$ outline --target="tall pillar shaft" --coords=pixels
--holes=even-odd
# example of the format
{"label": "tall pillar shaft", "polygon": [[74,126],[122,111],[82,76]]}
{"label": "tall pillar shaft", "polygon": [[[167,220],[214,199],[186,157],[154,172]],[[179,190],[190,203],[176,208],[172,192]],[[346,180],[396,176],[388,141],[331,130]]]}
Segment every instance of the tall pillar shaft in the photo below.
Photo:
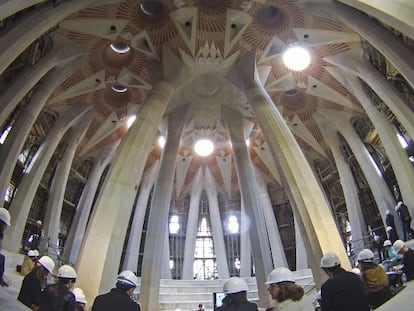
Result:
{"label": "tall pillar shaft", "polygon": [[249,218],[246,213],[244,203],[241,199],[241,206],[240,241],[240,261],[241,265],[240,270],[240,277],[251,277],[252,263],[251,248],[251,244],[248,232],[249,224]]}
{"label": "tall pillar shaft", "polygon": [[46,235],[49,239],[49,244],[53,247],[58,247],[58,238],[60,226],[61,210],[62,212],[64,198],[67,182],[75,153],[79,143],[93,118],[94,113],[90,110],[80,118],[69,131],[65,140],[66,146],[63,156],[56,168],[49,197],[47,204],[46,215],[44,221],[44,226]]}
{"label": "tall pillar shaft", "polygon": [[77,261],[82,242],[84,237],[87,224],[92,206],[100,180],[105,169],[113,157],[116,149],[119,144],[119,141],[110,146],[109,150],[106,152],[102,152],[99,157],[95,160],[94,164],[77,206],[76,211],[66,242],[63,256],[71,263],[75,265]]}
{"label": "tall pillar shaft", "polygon": [[122,141],[117,154],[112,164],[95,205],[93,214],[89,222],[86,236],[83,243],[78,261],[79,286],[85,291],[87,297],[94,297],[101,293],[110,289],[118,272],[123,243],[118,241],[124,241],[126,233],[126,226],[131,216],[131,212],[138,188],[137,182],[141,179],[147,157],[150,150],[163,115],[173,93],[174,88],[172,84],[166,81],[161,81],[155,85],[146,98],[136,120]]}
{"label": "tall pillar shaft", "polygon": [[176,162],[182,129],[184,123],[180,116],[181,110],[168,117],[168,126],[166,142],[160,163],[160,167],[154,190],[153,197],[149,214],[142,269],[141,288],[141,304],[144,310],[159,310],[159,295],[161,272],[162,266],[164,263],[164,256],[167,254],[164,248],[165,244],[165,231],[168,235],[168,215],[170,206]]}
{"label": "tall pillar shaft", "polygon": [[190,203],[187,224],[185,243],[182,276],[182,280],[188,280],[193,279],[194,256],[194,252],[196,243],[198,226],[199,221],[200,201],[202,190],[202,183],[201,185],[202,173],[201,169],[200,167],[193,182],[191,193]]}
{"label": "tall pillar shaft", "polygon": [[0,20],[2,20],[26,8],[34,5],[44,1],[45,0],[5,0],[0,3]]}
{"label": "tall pillar shaft", "polygon": [[42,177],[61,139],[67,130],[86,110],[87,106],[82,105],[79,107],[72,107],[64,111],[59,117],[48,134],[45,140],[37,151],[28,168],[28,172],[23,177],[18,187],[18,189],[12,201],[9,209],[13,222],[13,226],[9,233],[7,238],[4,243],[5,248],[15,252],[19,252],[22,237],[33,200]]}
{"label": "tall pillar shaft", "polygon": [[152,189],[154,185],[158,170],[159,166],[159,161],[157,161],[148,171],[145,175],[142,182],[141,181],[140,191],[136,205],[131,226],[130,233],[124,260],[123,267],[124,270],[136,271],[137,269],[141,240],[144,221],[149,198]]}
{"label": "tall pillar shaft", "polygon": [[263,214],[260,210],[260,204],[257,197],[258,189],[253,167],[245,141],[243,123],[243,117],[234,111],[224,111],[225,120],[231,139],[234,158],[241,192],[246,209],[246,212],[250,219],[250,225],[249,234],[251,242],[253,259],[255,267],[258,291],[259,293],[259,302],[262,307],[268,304],[269,295],[264,284],[267,278],[267,274],[272,270],[271,255],[269,249],[268,239],[265,232],[266,231],[261,229],[266,227]]}
{"label": "tall pillar shaft", "polygon": [[296,261],[296,270],[299,270],[306,269],[309,267],[306,248],[300,229],[297,218],[294,218],[295,237]]}

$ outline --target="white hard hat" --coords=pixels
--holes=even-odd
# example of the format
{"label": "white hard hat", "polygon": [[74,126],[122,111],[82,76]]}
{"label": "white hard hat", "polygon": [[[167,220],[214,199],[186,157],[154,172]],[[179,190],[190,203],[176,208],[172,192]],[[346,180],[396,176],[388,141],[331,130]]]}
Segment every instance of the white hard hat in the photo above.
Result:
{"label": "white hard hat", "polygon": [[293,282],[295,281],[293,275],[293,273],[287,268],[283,267],[279,267],[275,269],[268,275],[268,277],[267,282],[264,284],[268,285],[283,282]]}
{"label": "white hard hat", "polygon": [[386,211],[386,215],[387,215],[391,214],[390,210],[387,209]]}
{"label": "white hard hat", "polygon": [[356,273],[354,274],[360,275],[361,273],[360,269],[356,267],[352,269],[351,272]]}
{"label": "white hard hat", "polygon": [[334,253],[327,253],[321,258],[320,267],[323,268],[331,268],[337,266],[339,266],[341,262],[340,261],[339,257]]}
{"label": "white hard hat", "polygon": [[55,263],[54,262],[50,257],[46,256],[42,256],[38,261],[41,265],[44,268],[49,272],[51,273],[55,267]]}
{"label": "white hard hat", "polygon": [[223,288],[223,292],[226,294],[231,294],[249,290],[247,283],[242,279],[238,277],[232,277],[225,282]]}
{"label": "white hard hat", "polygon": [[38,250],[36,249],[32,251],[34,252],[36,257],[38,257],[40,255]]}
{"label": "white hard hat", "polygon": [[139,285],[137,276],[131,271],[127,270],[124,270],[119,274],[117,278],[117,282],[120,283],[133,287],[137,287]]}
{"label": "white hard hat", "polygon": [[75,298],[76,302],[80,303],[87,304],[86,296],[81,288],[74,288],[73,291],[72,291],[75,296]]}
{"label": "white hard hat", "polygon": [[393,245],[393,248],[394,252],[398,253],[404,246],[405,245],[403,241],[401,240],[396,240]]}
{"label": "white hard hat", "polygon": [[392,246],[392,244],[390,240],[385,240],[383,244],[384,247],[388,246]]}
{"label": "white hard hat", "polygon": [[76,279],[77,277],[77,275],[75,269],[69,265],[62,265],[58,270],[57,278],[61,278]]}
{"label": "white hard hat", "polygon": [[374,258],[374,253],[369,249],[364,249],[358,254],[357,259],[357,261],[368,262],[373,262]]}
{"label": "white hard hat", "polygon": [[10,221],[11,219],[10,214],[8,210],[4,208],[0,208],[0,220],[4,222],[7,226],[10,226]]}
{"label": "white hard hat", "polygon": [[35,257],[36,256],[36,252],[34,250],[30,250],[27,252],[27,256],[30,257]]}
{"label": "white hard hat", "polygon": [[388,233],[390,231],[394,228],[391,226],[387,226],[386,229]]}
{"label": "white hard hat", "polygon": [[41,220],[37,220],[36,223],[36,224],[41,225],[42,225],[42,221]]}

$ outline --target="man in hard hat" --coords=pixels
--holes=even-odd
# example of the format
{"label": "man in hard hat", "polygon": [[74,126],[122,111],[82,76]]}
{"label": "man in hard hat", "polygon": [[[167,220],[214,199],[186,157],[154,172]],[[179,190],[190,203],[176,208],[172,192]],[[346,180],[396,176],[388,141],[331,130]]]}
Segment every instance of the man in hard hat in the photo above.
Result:
{"label": "man in hard hat", "polygon": [[405,274],[407,282],[414,279],[414,252],[411,248],[407,247],[403,241],[402,240],[398,240],[394,242],[393,247],[394,251],[399,254],[403,256],[402,262],[403,266],[401,270],[401,272]]}
{"label": "man in hard hat", "polygon": [[[2,242],[4,237],[4,233],[6,229],[10,226],[10,222],[11,218],[9,213],[8,210],[4,208],[0,208],[0,252],[2,248]],[[0,253],[0,285],[4,287],[9,287],[8,283],[4,280],[5,262],[5,257],[4,255]]]}
{"label": "man in hard hat", "polygon": [[414,231],[411,227],[411,224],[412,218],[406,205],[401,201],[399,201],[395,207],[395,211],[396,211],[399,217],[401,225],[402,225],[404,237],[404,241],[406,241],[411,238],[414,238]]}
{"label": "man in hard hat", "polygon": [[352,272],[344,270],[341,266],[339,257],[333,253],[327,253],[322,257],[320,266],[329,278],[321,287],[321,309],[324,311],[369,311],[370,309],[366,297],[366,292],[359,276]]}
{"label": "man in hard hat", "polygon": [[225,282],[223,287],[223,291],[226,296],[223,300],[223,305],[216,310],[221,311],[228,311],[232,310],[245,311],[258,311],[257,305],[247,300],[247,292],[249,289],[247,283],[242,279],[238,277],[232,277]]}
{"label": "man in hard hat", "polygon": [[85,307],[87,303],[86,297],[82,289],[80,288],[74,288],[73,291],[72,291],[75,296],[76,304],[76,311],[84,311],[86,310]]}
{"label": "man in hard hat", "polygon": [[76,302],[75,297],[71,290],[75,283],[77,278],[77,274],[74,268],[68,265],[62,265],[58,270],[58,283],[46,286],[42,294],[42,303],[40,309],[42,311],[76,311]]}
{"label": "man in hard hat", "polygon": [[374,253],[369,249],[364,249],[359,252],[357,257],[358,265],[361,271],[361,278],[365,287],[367,291],[367,299],[369,304],[372,308],[376,308],[384,303],[392,297],[392,293],[387,275],[383,267],[374,261]]}
{"label": "man in hard hat", "polygon": [[277,306],[266,310],[283,311],[309,311],[314,310],[313,302],[310,296],[306,296],[302,287],[296,284],[294,279],[293,274],[288,268],[284,267],[278,267],[271,272],[268,276],[267,282],[265,283],[268,289],[269,294],[271,295],[272,299],[277,301]]}
{"label": "man in hard hat", "polygon": [[126,270],[120,273],[117,278],[116,287],[109,292],[105,294],[97,296],[92,306],[92,311],[110,311],[114,310],[131,311],[140,311],[140,307],[137,303],[132,300],[132,296],[135,289],[138,285],[138,278],[132,271]]}

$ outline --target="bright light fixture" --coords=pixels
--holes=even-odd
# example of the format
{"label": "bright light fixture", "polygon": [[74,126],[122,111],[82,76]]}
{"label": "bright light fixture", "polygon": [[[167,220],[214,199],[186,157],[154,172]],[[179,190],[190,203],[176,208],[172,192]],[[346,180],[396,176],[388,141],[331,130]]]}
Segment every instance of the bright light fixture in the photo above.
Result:
{"label": "bright light fixture", "polygon": [[134,122],[135,122],[136,118],[136,117],[137,116],[133,115],[129,117],[127,121],[127,126],[129,129]]}
{"label": "bright light fixture", "polygon": [[110,46],[113,51],[120,54],[124,54],[130,51],[130,47],[128,45],[121,43],[112,43]]}
{"label": "bright light fixture", "polygon": [[125,87],[121,85],[115,85],[110,88],[115,92],[119,93],[123,93],[127,91],[128,89]]}
{"label": "bright light fixture", "polygon": [[213,152],[214,148],[214,144],[210,140],[206,139],[200,139],[195,143],[194,148],[195,152],[200,156],[204,157],[208,156]]}
{"label": "bright light fixture", "polygon": [[180,228],[179,219],[180,218],[176,215],[172,215],[170,220],[169,229],[171,234],[177,234]]}
{"label": "bright light fixture", "polygon": [[283,56],[283,60],[286,67],[292,70],[297,71],[301,71],[305,69],[309,66],[311,59],[309,52],[305,48],[298,46],[291,46],[293,47],[289,47],[284,53]]}
{"label": "bright light fixture", "polygon": [[246,139],[246,146],[249,147],[250,143],[250,139]]}
{"label": "bright light fixture", "polygon": [[402,148],[405,149],[408,147],[408,144],[404,137],[399,133],[397,133],[397,135],[398,141],[399,141]]}
{"label": "bright light fixture", "polygon": [[233,215],[234,216],[230,216],[228,220],[228,228],[230,232],[230,233],[234,234],[239,232],[239,225],[237,217]]}
{"label": "bright light fixture", "polygon": [[166,141],[164,137],[162,136],[161,135],[158,139],[158,143],[161,148],[163,149],[165,145]]}

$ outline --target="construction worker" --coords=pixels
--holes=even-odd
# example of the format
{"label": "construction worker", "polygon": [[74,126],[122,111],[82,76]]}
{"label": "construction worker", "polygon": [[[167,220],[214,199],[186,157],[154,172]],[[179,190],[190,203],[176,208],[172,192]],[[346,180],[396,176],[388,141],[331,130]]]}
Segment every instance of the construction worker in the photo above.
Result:
{"label": "construction worker", "polygon": [[48,256],[43,256],[38,260],[37,264],[33,267],[32,271],[25,276],[23,280],[21,288],[17,299],[32,310],[39,310],[42,300],[42,291],[46,285],[46,279],[49,273],[53,273],[55,265],[54,261]]}
{"label": "construction worker", "polygon": [[394,251],[398,254],[400,254],[403,256],[402,261],[403,266],[402,267],[401,271],[397,271],[405,274],[406,281],[410,281],[414,279],[414,250],[413,250],[405,245],[405,244],[402,240],[398,240],[394,242],[393,247]]}
{"label": "construction worker", "polygon": [[370,309],[366,297],[366,292],[359,276],[352,272],[344,270],[341,266],[340,258],[335,253],[326,253],[321,259],[320,265],[323,271],[328,275],[329,279],[321,286],[321,309],[324,311],[369,311]]}
{"label": "construction worker", "polygon": [[68,265],[64,265],[59,268],[57,276],[58,278],[58,283],[47,286],[43,292],[42,297],[41,311],[76,311],[76,303],[74,294],[70,291],[76,282],[77,276],[76,272],[74,268]]}
{"label": "construction worker", "polygon": [[82,289],[80,288],[74,288],[73,291],[72,291],[75,296],[76,306],[76,311],[84,311],[86,310],[85,307],[87,303],[86,297]]}
{"label": "construction worker", "polygon": [[304,289],[300,286],[296,284],[294,279],[293,274],[288,268],[282,267],[278,267],[271,272],[268,276],[267,282],[265,283],[268,288],[268,291],[272,298],[277,301],[277,305],[271,310],[278,311],[285,311],[314,310],[313,302],[311,298],[304,295]]}
{"label": "construction worker", "polygon": [[117,278],[116,287],[109,292],[105,294],[97,296],[92,306],[92,311],[110,311],[114,310],[131,311],[140,311],[140,307],[137,303],[132,300],[132,296],[135,289],[138,285],[138,278],[132,271],[126,270],[120,273]]}
{"label": "construction worker", "polygon": [[232,277],[225,282],[223,287],[223,291],[226,295],[223,301],[223,305],[216,310],[221,311],[228,311],[232,310],[245,311],[257,311],[258,309],[256,304],[252,303],[247,300],[247,292],[249,289],[247,283],[243,279],[236,277]]}
{"label": "construction worker", "polygon": [[[1,252],[3,237],[4,239],[4,233],[5,231],[10,225],[11,218],[9,213],[7,209],[3,208],[0,208],[0,250]],[[4,255],[0,253],[0,285],[4,287],[9,287],[8,283],[4,280],[5,262],[5,257]]]}

